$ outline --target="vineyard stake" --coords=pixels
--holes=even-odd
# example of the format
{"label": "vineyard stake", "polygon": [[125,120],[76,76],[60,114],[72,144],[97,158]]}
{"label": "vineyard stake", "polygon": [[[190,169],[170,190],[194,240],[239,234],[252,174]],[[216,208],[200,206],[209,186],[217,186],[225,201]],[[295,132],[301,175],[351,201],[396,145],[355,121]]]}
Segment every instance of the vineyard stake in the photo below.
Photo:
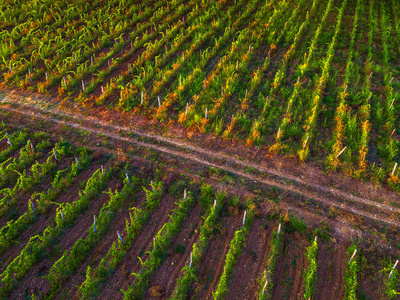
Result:
{"label": "vineyard stake", "polygon": [[268,279],[267,279],[264,285],[262,294],[264,297],[265,290],[267,286],[268,282]]}
{"label": "vineyard stake", "polygon": [[392,108],[395,100],[395,99],[394,97],[391,103],[390,108]]}
{"label": "vineyard stake", "polygon": [[156,252],[156,240],[157,239],[153,238],[153,252]]}
{"label": "vineyard stake", "polygon": [[30,67],[28,70],[29,79],[32,83],[31,75],[31,72]]}
{"label": "vineyard stake", "polygon": [[104,167],[105,166],[101,165],[101,169],[103,176],[105,176],[105,172]]}
{"label": "vineyard stake", "polygon": [[118,234],[119,239],[123,245],[123,240],[118,230],[117,232],[117,236]]}
{"label": "vineyard stake", "polygon": [[371,77],[373,73],[373,72],[371,72],[369,76],[368,80],[369,82]]}
{"label": "vineyard stake", "polygon": [[339,152],[340,153],[336,155],[336,159],[337,158],[346,150],[347,146],[346,146]]}
{"label": "vineyard stake", "polygon": [[77,65],[77,55],[75,51],[74,55],[75,53],[75,59]]}
{"label": "vineyard stake", "polygon": [[91,56],[91,64],[92,68],[94,64],[93,60],[93,56]]}
{"label": "vineyard stake", "polygon": [[59,163],[56,153],[55,148],[53,148],[53,152],[56,162]]}
{"label": "vineyard stake", "polygon": [[179,84],[181,87],[182,85],[182,77],[180,73]]}
{"label": "vineyard stake", "polygon": [[390,136],[391,139],[394,133],[395,135],[396,130],[394,128]]}
{"label": "vineyard stake", "polygon": [[161,103],[159,95],[158,97],[158,103],[159,107],[161,107]]}
{"label": "vineyard stake", "polygon": [[96,215],[94,215],[94,224],[93,222],[94,226],[94,232],[96,232]]}
{"label": "vineyard stake", "polygon": [[243,218],[243,226],[244,228],[245,224],[247,214],[247,210],[245,210]]}
{"label": "vineyard stake", "polygon": [[30,199],[29,201],[31,205],[32,211],[33,209],[34,214],[36,214],[36,211],[33,203]]}
{"label": "vineyard stake", "polygon": [[13,70],[11,64],[9,66],[12,76],[13,74]]}
{"label": "vineyard stake", "polygon": [[29,138],[28,142],[29,141],[31,148],[32,152],[35,153],[35,150],[32,142]]}
{"label": "vineyard stake", "polygon": [[6,134],[7,138],[7,142],[10,146],[11,147],[12,147],[12,143],[8,134],[7,132]]}
{"label": "vineyard stake", "polygon": [[225,95],[224,94],[224,91],[222,85],[221,87],[221,96]]}
{"label": "vineyard stake", "polygon": [[185,188],[184,190],[184,199],[186,202],[187,198],[187,192]]}
{"label": "vineyard stake", "polygon": [[64,215],[62,209],[60,209],[61,216],[63,221],[64,221]]}
{"label": "vineyard stake", "polygon": [[110,71],[110,60],[108,58],[108,68]]}
{"label": "vineyard stake", "polygon": [[281,222],[278,227],[278,229],[277,233],[278,237],[279,237],[281,230]]}
{"label": "vineyard stake", "polygon": [[355,249],[353,254],[350,259],[349,264],[351,263],[355,256],[357,252],[357,249]]}
{"label": "vineyard stake", "polygon": [[79,170],[81,170],[81,168],[77,157],[75,155],[75,160],[78,165]]}
{"label": "vineyard stake", "polygon": [[389,280],[390,280],[395,268],[396,268],[397,264],[398,264],[399,260],[396,260],[396,261],[389,275]]}
{"label": "vineyard stake", "polygon": [[48,73],[46,72],[45,74],[46,82],[48,82]]}
{"label": "vineyard stake", "polygon": [[238,72],[239,69],[238,60],[237,59],[236,68]]}
{"label": "vineyard stake", "polygon": [[101,86],[101,90],[103,97],[104,95],[104,88],[105,87]]}
{"label": "vineyard stake", "polygon": [[309,138],[309,136],[308,134],[305,142],[303,146],[303,151],[305,149]]}
{"label": "vineyard stake", "polygon": [[141,92],[141,105],[143,105],[143,92]]}
{"label": "vineyard stake", "polygon": [[186,103],[186,107],[185,116],[187,116],[188,110],[188,103]]}
{"label": "vineyard stake", "polygon": [[396,170],[397,166],[397,162],[396,162],[392,171],[391,175],[393,176]]}
{"label": "vineyard stake", "polygon": [[277,135],[277,139],[281,138],[280,137],[281,132],[281,128],[279,127]]}
{"label": "vineyard stake", "polygon": [[217,200],[215,199],[213,208],[214,207],[215,208],[217,204]]}
{"label": "vineyard stake", "polygon": [[193,267],[192,266],[192,253],[191,251],[190,257],[190,261],[189,268]]}
{"label": "vineyard stake", "polygon": [[390,84],[391,84],[394,78],[395,77],[392,77],[389,83]]}
{"label": "vineyard stake", "polygon": [[245,95],[245,99],[247,99],[248,90],[246,88]]}
{"label": "vineyard stake", "polygon": [[82,88],[84,94],[85,92],[85,87],[83,79],[82,81]]}
{"label": "vineyard stake", "polygon": [[66,81],[65,76],[63,77],[64,85],[65,89],[67,89],[67,85]]}
{"label": "vineyard stake", "polygon": [[205,109],[205,118],[207,121],[207,106]]}
{"label": "vineyard stake", "polygon": [[126,178],[127,179],[129,184],[130,184],[130,180],[127,172],[126,174],[125,172]]}

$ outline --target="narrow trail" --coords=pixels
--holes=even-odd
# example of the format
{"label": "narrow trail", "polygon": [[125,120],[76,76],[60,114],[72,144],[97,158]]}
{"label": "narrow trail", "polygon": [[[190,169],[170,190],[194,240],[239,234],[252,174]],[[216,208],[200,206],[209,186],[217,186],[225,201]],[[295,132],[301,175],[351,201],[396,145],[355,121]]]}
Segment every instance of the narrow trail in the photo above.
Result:
{"label": "narrow trail", "polygon": [[[396,207],[388,205],[350,194],[334,188],[320,185],[308,180],[271,168],[262,167],[247,160],[238,159],[230,155],[199,147],[188,143],[126,127],[107,123],[97,120],[93,117],[89,117],[85,118],[85,122],[101,128],[95,128],[78,124],[82,120],[82,116],[68,112],[64,112],[51,108],[42,109],[35,105],[23,105],[16,99],[6,96],[0,100],[1,109],[11,112],[68,126],[81,130],[96,134],[100,134],[106,137],[161,152],[195,162],[205,166],[212,167],[241,176],[241,177],[270,186],[275,186],[285,191],[292,192],[325,204],[334,207],[342,209],[357,215],[396,226],[400,226],[400,222],[395,219],[380,216],[380,212],[384,212],[390,215],[394,213],[400,214],[400,209]],[[113,132],[122,132],[129,134],[134,134],[140,138],[149,138],[157,142],[162,142],[165,146],[160,146],[153,143],[140,141],[136,138],[132,137],[125,137]],[[353,203],[368,205],[380,210],[373,213],[354,207]],[[270,178],[263,178],[244,172],[250,167]],[[348,203],[342,203],[328,199],[331,196],[338,199],[344,200]],[[74,121],[60,120],[55,117],[68,117]],[[18,106],[18,108],[12,108],[4,105],[11,103]],[[50,112],[54,117],[47,116]],[[215,161],[220,159],[220,163]],[[290,180],[290,184],[286,183]],[[278,177],[277,179],[271,177]]]}

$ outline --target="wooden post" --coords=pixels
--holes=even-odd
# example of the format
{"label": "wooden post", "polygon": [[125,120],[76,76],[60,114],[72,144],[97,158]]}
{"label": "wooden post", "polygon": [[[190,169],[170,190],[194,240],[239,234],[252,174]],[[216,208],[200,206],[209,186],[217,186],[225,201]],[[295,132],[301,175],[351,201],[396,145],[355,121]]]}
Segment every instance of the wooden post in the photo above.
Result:
{"label": "wooden post", "polygon": [[217,204],[217,200],[215,198],[214,204],[214,208],[215,208]]}
{"label": "wooden post", "polygon": [[130,72],[130,64],[128,62],[128,75]]}
{"label": "wooden post", "polygon": [[11,63],[9,66],[12,76],[13,75],[13,71]]}
{"label": "wooden post", "polygon": [[369,76],[368,81],[369,81],[373,73],[372,71]]}
{"label": "wooden post", "polygon": [[277,236],[279,237],[281,230],[281,222],[278,227]]}
{"label": "wooden post", "polygon": [[101,169],[103,176],[105,176],[105,172],[104,167],[105,166],[101,165]]}
{"label": "wooden post", "polygon": [[392,137],[396,132],[396,130],[394,128],[390,136],[391,139]]}
{"label": "wooden post", "polygon": [[315,236],[315,237],[314,241],[317,242],[318,238],[318,236]]}
{"label": "wooden post", "polygon": [[48,82],[48,73],[46,71],[45,74],[46,82]]}
{"label": "wooden post", "polygon": [[395,100],[395,99],[394,97],[391,103],[390,108],[392,108]]}
{"label": "wooden post", "polygon": [[281,128],[279,127],[277,135],[277,139],[281,138],[280,137],[281,132]]}
{"label": "wooden post", "polygon": [[396,268],[397,264],[398,264],[399,260],[396,260],[396,261],[389,275],[389,280],[390,280],[395,268]]}
{"label": "wooden post", "polygon": [[93,60],[93,56],[91,56],[91,66],[95,65],[94,64]]}
{"label": "wooden post", "polygon": [[186,103],[186,107],[185,116],[187,116],[188,110],[188,103]]}
{"label": "wooden post", "polygon": [[158,103],[159,107],[161,107],[161,103],[159,95],[158,97]]}
{"label": "wooden post", "polygon": [[245,95],[245,99],[247,99],[248,90],[246,88]]}
{"label": "wooden post", "polygon": [[205,109],[205,118],[207,121],[207,106]]}
{"label": "wooden post", "polygon": [[153,251],[156,252],[156,240],[157,239],[153,238]]}
{"label": "wooden post", "polygon": [[351,263],[355,256],[357,252],[357,249],[355,249],[353,254],[350,259],[349,264]]}
{"label": "wooden post", "polygon": [[77,56],[76,52],[74,53],[75,57],[76,65],[77,63]]}
{"label": "wooden post", "polygon": [[133,44],[132,40],[130,44],[131,46],[131,51],[133,48]]}
{"label": "wooden post", "polygon": [[103,97],[104,95],[104,88],[105,87],[101,86],[101,90]]}
{"label": "wooden post", "polygon": [[63,221],[64,221],[64,215],[62,209],[60,209],[60,213]]}
{"label": "wooden post", "polygon": [[180,73],[179,84],[181,87],[182,85],[182,77]]}
{"label": "wooden post", "polygon": [[193,267],[192,266],[192,253],[191,251],[190,257],[190,261],[189,268]]}
{"label": "wooden post", "polygon": [[81,166],[80,165],[77,157],[75,155],[75,160],[78,165],[79,170],[81,170]]}
{"label": "wooden post", "polygon": [[392,171],[391,175],[394,176],[395,171],[396,171],[397,166],[397,162],[396,162]]}
{"label": "wooden post", "polygon": [[249,45],[249,48],[248,53],[250,53],[251,49],[251,45]]}
{"label": "wooden post", "polygon": [[389,83],[390,84],[391,84],[394,78],[395,77],[392,77]]}
{"label": "wooden post", "polygon": [[96,232],[96,215],[94,215],[94,224],[93,222],[94,226],[94,232]]}
{"label": "wooden post", "polygon": [[32,82],[31,75],[31,71],[29,67],[28,72],[28,74],[30,82]]}
{"label": "wooden post", "polygon": [[82,88],[84,94],[85,92],[85,87],[83,79],[82,81]]}
{"label": "wooden post", "polygon": [[143,105],[143,92],[141,92],[141,105]]}
{"label": "wooden post", "polygon": [[187,192],[185,188],[184,190],[184,199],[186,202],[187,198]]}
{"label": "wooden post", "polygon": [[64,75],[63,79],[64,83],[64,88],[67,89],[67,85],[66,80]]}
{"label": "wooden post", "polygon": [[243,218],[243,226],[245,226],[245,223],[247,214],[247,210],[245,210]]}
{"label": "wooden post", "polygon": [[346,150],[347,146],[346,146],[336,155],[336,159],[337,158]]}

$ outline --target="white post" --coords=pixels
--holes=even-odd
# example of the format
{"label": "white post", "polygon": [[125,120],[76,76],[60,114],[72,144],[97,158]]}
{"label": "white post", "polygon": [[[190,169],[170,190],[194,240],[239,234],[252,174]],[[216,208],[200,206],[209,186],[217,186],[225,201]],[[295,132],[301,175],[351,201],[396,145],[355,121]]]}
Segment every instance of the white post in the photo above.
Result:
{"label": "white post", "polygon": [[105,172],[104,167],[105,166],[101,165],[101,169],[103,176],[105,176]]}
{"label": "white post", "polygon": [[314,241],[317,242],[318,238],[318,236],[315,236],[315,237]]}
{"label": "white post", "polygon": [[396,260],[396,261],[389,275],[389,280],[390,280],[395,268],[396,268],[397,264],[398,264],[399,260]]}
{"label": "white post", "polygon": [[205,118],[207,121],[207,106],[205,109]]}
{"label": "white post", "polygon": [[264,297],[265,290],[267,286],[268,282],[268,279],[267,279],[264,285],[262,294]]}
{"label": "white post", "polygon": [[281,222],[278,227],[278,232],[277,230],[278,237],[279,237],[281,230]]}
{"label": "white post", "polygon": [[46,83],[48,80],[48,74],[49,73],[45,72]]}
{"label": "white post", "polygon": [[12,75],[13,73],[13,71],[11,63],[9,66],[11,73]]}
{"label": "white post", "polygon": [[184,193],[184,199],[186,202],[187,198],[187,192],[185,188]]}
{"label": "white post", "polygon": [[117,233],[117,234],[122,244],[123,244],[123,240],[118,230]]}
{"label": "white post", "polygon": [[85,87],[83,79],[82,81],[82,88],[84,94],[85,92]]}
{"label": "white post", "polygon": [[305,149],[309,138],[309,136],[308,134],[305,142],[303,146],[303,151]]}
{"label": "white post", "polygon": [[55,148],[53,148],[53,152],[55,159],[57,163],[59,162],[56,154]]}
{"label": "white post", "polygon": [[249,52],[248,50],[249,54],[251,50],[251,45],[249,45]]}
{"label": "white post", "polygon": [[392,171],[391,175],[394,176],[395,171],[396,171],[397,166],[397,162],[396,162]]}
{"label": "white post", "polygon": [[96,232],[96,217],[94,214],[94,232]]}
{"label": "white post", "polygon": [[31,207],[34,213],[36,214],[35,208],[33,203],[30,199],[29,201],[31,205]]}
{"label": "white post", "polygon": [[158,103],[159,107],[161,107],[161,103],[159,95],[158,97]]}
{"label": "white post", "polygon": [[214,209],[216,207],[217,201],[215,198],[214,205]]}
{"label": "white post", "polygon": [[7,142],[10,146],[11,147],[12,147],[12,143],[8,134],[7,132],[6,134],[7,138]]}
{"label": "white post", "polygon": [[155,244],[156,240],[155,237],[154,239],[153,237],[153,251],[156,252],[156,242]]}
{"label": "white post", "polygon": [[141,92],[141,103],[143,106],[143,92]]}
{"label": "white post", "polygon": [[182,77],[180,73],[179,83],[180,87],[182,84]]}
{"label": "white post", "polygon": [[357,252],[357,250],[356,248],[353,254],[350,259],[349,264],[351,263],[355,256]]}
{"label": "white post", "polygon": [[129,184],[130,184],[130,180],[127,172],[126,174],[125,172],[126,178],[127,179]]}
{"label": "white post", "polygon": [[104,95],[104,88],[105,87],[101,86],[101,90],[103,97]]}
{"label": "white post", "polygon": [[32,152],[35,153],[34,147],[32,142],[29,138],[29,140]]}
{"label": "white post", "polygon": [[63,221],[64,221],[64,215],[62,209],[60,209],[61,216]]}
{"label": "white post", "polygon": [[247,214],[247,210],[245,210],[243,218],[243,226],[245,226],[245,223]]}
{"label": "white post", "polygon": [[281,138],[280,137],[281,132],[281,128],[279,127],[277,135],[277,139]]}
{"label": "white post", "polygon": [[188,103],[186,103],[186,107],[185,116],[187,116],[188,110]]}
{"label": "white post", "polygon": [[81,170],[81,168],[77,157],[75,155],[75,160],[78,165],[79,170]]}
{"label": "white post", "polygon": [[339,152],[340,153],[336,155],[336,159],[337,158],[346,150],[347,146],[346,146]]}
{"label": "white post", "polygon": [[192,253],[191,251],[190,257],[190,261],[189,268],[193,267],[192,266]]}
{"label": "white post", "polygon": [[389,83],[390,84],[391,84],[394,78],[395,77],[392,77]]}
{"label": "white post", "polygon": [[390,108],[392,108],[395,100],[395,99],[394,97],[391,103]]}

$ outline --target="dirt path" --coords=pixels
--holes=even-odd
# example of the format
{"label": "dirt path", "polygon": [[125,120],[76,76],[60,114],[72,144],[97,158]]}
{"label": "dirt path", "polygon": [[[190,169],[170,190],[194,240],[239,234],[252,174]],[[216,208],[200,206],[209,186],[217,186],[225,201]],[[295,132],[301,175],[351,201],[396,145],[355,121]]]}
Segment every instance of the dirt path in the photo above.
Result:
{"label": "dirt path", "polygon": [[[400,227],[400,222],[395,218],[388,218],[394,213],[400,214],[400,209],[396,207],[374,201],[347,193],[334,188],[315,184],[313,180],[304,179],[272,168],[268,168],[224,154],[192,145],[184,142],[177,141],[173,139],[133,130],[126,127],[107,124],[111,129],[107,129],[103,127],[100,129],[82,125],[70,121],[66,121],[47,116],[41,112],[31,111],[25,107],[25,110],[2,106],[1,108],[5,110],[64,125],[96,134],[100,134],[113,139],[130,143],[142,147],[165,153],[185,159],[193,161],[200,164],[233,173],[245,178],[252,180],[271,186],[275,186],[283,190],[296,193],[333,207],[345,210],[351,213],[365,217],[376,221],[380,221]],[[167,146],[160,146],[152,143],[139,141],[137,138],[125,137],[113,132],[122,132],[133,133],[142,138],[150,138],[159,143],[163,143]],[[67,116],[77,120],[78,117],[53,110],[50,112],[58,117]],[[353,203],[370,206],[373,212],[355,208]],[[245,171],[251,168],[259,171],[260,177]],[[90,120],[96,127],[100,126],[104,126],[103,122]],[[327,199],[332,196],[336,199],[345,200],[340,202]],[[1,102],[7,101],[8,97],[5,97]],[[173,147],[179,147],[179,149],[173,149]],[[387,216],[381,216],[385,212]]]}

